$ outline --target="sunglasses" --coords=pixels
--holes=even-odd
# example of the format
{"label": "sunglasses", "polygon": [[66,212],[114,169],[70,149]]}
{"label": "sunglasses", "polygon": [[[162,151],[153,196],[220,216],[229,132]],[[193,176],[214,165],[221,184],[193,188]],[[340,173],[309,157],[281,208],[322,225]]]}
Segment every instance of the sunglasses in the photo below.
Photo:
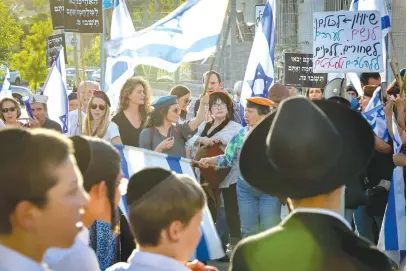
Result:
{"label": "sunglasses", "polygon": [[191,99],[186,98],[184,101],[185,104],[190,104],[191,100]]}
{"label": "sunglasses", "polygon": [[105,107],[107,106],[103,105],[92,104],[91,107],[91,109],[95,109],[94,110],[98,108],[102,111],[103,111],[107,108]]}
{"label": "sunglasses", "polygon": [[10,111],[11,112],[15,112],[16,111],[16,107],[12,107],[8,108],[4,108],[2,109],[2,113],[6,113]]}

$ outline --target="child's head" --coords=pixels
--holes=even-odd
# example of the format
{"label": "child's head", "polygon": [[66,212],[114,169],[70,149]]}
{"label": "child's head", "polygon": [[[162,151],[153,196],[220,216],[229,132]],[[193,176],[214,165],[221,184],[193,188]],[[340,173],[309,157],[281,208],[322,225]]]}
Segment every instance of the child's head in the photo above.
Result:
{"label": "child's head", "polygon": [[73,136],[71,139],[74,145],[75,151],[75,157],[83,177],[83,186],[90,196],[90,200],[85,212],[92,218],[106,222],[112,222],[112,227],[115,226],[114,214],[120,199],[119,185],[122,178],[120,163],[120,156],[116,148],[108,142],[102,139],[83,136]]}
{"label": "child's head", "polygon": [[2,178],[0,182],[0,240],[24,240],[24,245],[34,245],[38,251],[45,250],[51,247],[70,247],[80,229],[79,224],[83,207],[87,204],[87,196],[82,187],[82,179],[73,156],[72,143],[64,136],[50,130],[36,129],[31,130],[15,129],[0,130],[0,148],[3,154],[0,158],[0,174]]}
{"label": "child's head", "polygon": [[185,175],[175,174],[162,168],[148,168],[137,173],[130,178],[127,191],[127,202],[129,209],[130,224],[136,240],[141,249],[144,247],[161,247],[162,251],[166,251],[167,255],[179,261],[187,261],[191,257],[199,242],[201,235],[200,225],[202,220],[202,214],[206,201],[205,195],[199,184],[189,177]]}

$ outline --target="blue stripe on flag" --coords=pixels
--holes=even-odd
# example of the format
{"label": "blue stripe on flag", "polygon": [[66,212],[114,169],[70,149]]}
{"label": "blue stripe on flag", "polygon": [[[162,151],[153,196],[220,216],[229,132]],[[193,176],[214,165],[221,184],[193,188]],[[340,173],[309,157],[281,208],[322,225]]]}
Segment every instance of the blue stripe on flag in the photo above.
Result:
{"label": "blue stripe on flag", "polygon": [[262,29],[268,43],[270,56],[273,63],[274,65],[274,20],[273,13],[271,5],[267,4],[264,10],[261,23],[262,25]]}
{"label": "blue stripe on flag", "polygon": [[124,56],[146,58],[158,58],[171,63],[176,64],[182,62],[185,55],[192,53],[196,53],[201,52],[213,47],[217,42],[219,35],[215,35],[206,37],[196,42],[188,49],[184,49],[164,44],[150,44],[135,50],[126,50],[119,55]]}
{"label": "blue stripe on flag", "polygon": [[172,171],[177,172],[175,173],[181,174],[183,173],[180,162],[181,157],[172,155],[168,155],[166,158],[166,159],[171,170]]}
{"label": "blue stripe on flag", "polygon": [[[201,226],[202,235],[200,241],[196,250],[196,256],[198,260],[202,261],[206,261],[211,260],[211,258],[209,254],[209,247],[206,241],[205,237],[203,233],[203,227]],[[173,171],[179,174],[183,174],[182,168],[180,163],[181,157],[172,155],[167,155],[166,159],[171,171]]]}
{"label": "blue stripe on flag", "polygon": [[[205,237],[203,233],[202,234],[200,241],[196,250],[196,255],[198,259],[198,260],[202,261],[206,261],[211,260],[211,258],[209,254],[208,245],[207,245]],[[202,226],[201,229],[202,231]]]}
{"label": "blue stripe on flag", "polygon": [[381,17],[381,21],[382,29],[383,30],[390,27],[391,25],[390,19],[388,15]]}
{"label": "blue stripe on flag", "polygon": [[384,239],[385,245],[385,249],[388,250],[399,250],[398,241],[398,237],[397,224],[396,215],[395,210],[396,212],[396,205],[394,192],[394,181],[392,177],[392,180],[389,194],[388,199],[388,203],[386,213],[386,218],[384,222],[384,235],[387,236],[392,236],[392,238],[386,238]]}
{"label": "blue stripe on flag", "polygon": [[115,145],[119,152],[121,157],[121,168],[123,176],[127,179],[129,179],[130,178],[128,168],[127,162],[125,158],[124,151],[123,151],[125,146],[123,145]]}

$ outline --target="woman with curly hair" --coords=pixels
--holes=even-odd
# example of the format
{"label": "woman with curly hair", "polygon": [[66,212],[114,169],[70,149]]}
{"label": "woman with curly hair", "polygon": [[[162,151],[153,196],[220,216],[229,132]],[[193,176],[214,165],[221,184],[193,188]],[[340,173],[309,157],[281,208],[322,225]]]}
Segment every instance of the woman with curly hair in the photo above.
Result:
{"label": "woman with curly hair", "polygon": [[17,120],[21,115],[21,110],[19,104],[15,99],[6,97],[7,98],[3,98],[0,102],[0,118],[4,123],[6,127],[20,127],[24,124]]}
{"label": "woman with curly hair", "polygon": [[140,77],[133,77],[128,79],[121,89],[120,96],[120,103],[118,113],[113,117],[112,121],[117,124],[123,144],[125,145],[137,147],[139,146],[139,136],[142,130],[148,114],[151,110],[150,99],[151,101],[151,89],[147,81]]}

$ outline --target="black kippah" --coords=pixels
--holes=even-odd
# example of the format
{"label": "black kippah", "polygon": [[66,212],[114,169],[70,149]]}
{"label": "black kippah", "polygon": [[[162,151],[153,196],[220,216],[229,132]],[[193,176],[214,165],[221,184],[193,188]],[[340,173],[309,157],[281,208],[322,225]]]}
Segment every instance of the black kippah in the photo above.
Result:
{"label": "black kippah", "polygon": [[165,180],[173,174],[172,172],[162,168],[155,167],[153,168],[147,168],[140,171],[134,174],[130,179],[128,185],[126,199],[127,197],[127,205],[129,206],[140,199],[143,196]]}

